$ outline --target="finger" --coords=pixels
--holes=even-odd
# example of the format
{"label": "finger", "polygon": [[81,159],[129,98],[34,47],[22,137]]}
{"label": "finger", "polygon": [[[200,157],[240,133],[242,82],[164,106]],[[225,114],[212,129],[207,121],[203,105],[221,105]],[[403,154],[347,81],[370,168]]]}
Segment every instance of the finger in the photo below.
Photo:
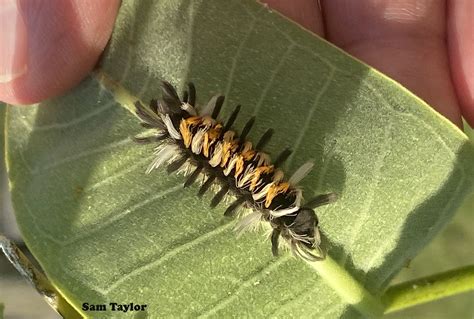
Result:
{"label": "finger", "polygon": [[452,76],[460,105],[462,114],[471,126],[474,127],[474,29],[474,2],[471,0],[457,0],[455,1],[448,1],[448,21],[447,25],[448,45]]}
{"label": "finger", "polygon": [[436,0],[388,0],[384,1],[370,0],[359,1],[345,0],[323,0],[322,5],[325,20],[326,36],[329,40],[350,53],[395,79],[426,101],[442,114],[456,124],[461,126],[460,112],[455,93],[450,77],[449,63],[445,41],[446,37],[445,30],[446,23],[445,14],[445,2]]}
{"label": "finger", "polygon": [[305,28],[321,36],[325,35],[324,34],[323,23],[322,18],[321,11],[317,1],[313,0],[295,0],[291,1],[283,0],[262,0],[262,2],[268,4],[272,8],[289,18],[295,22],[301,25]]}
{"label": "finger", "polygon": [[119,4],[119,0],[68,0],[28,1],[6,0],[0,0],[0,43],[8,45],[2,48],[4,54],[0,54],[0,101],[15,104],[24,104],[37,102],[59,94],[74,86],[90,72],[104,48],[110,36]]}

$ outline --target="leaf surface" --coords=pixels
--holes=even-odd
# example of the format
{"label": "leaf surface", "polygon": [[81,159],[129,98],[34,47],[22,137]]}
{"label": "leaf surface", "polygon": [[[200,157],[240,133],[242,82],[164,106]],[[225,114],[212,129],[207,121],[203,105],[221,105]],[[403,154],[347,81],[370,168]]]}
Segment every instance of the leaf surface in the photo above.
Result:
{"label": "leaf surface", "polygon": [[[359,310],[357,298],[349,300],[341,291],[352,289],[336,279],[351,276],[377,298],[393,277],[451,218],[456,209],[472,188],[474,172],[474,149],[464,134],[401,86],[258,3],[251,1],[166,1],[123,2],[110,45],[101,62],[101,72],[118,84],[118,89],[113,91],[98,77],[92,76],[67,95],[27,108],[9,107],[6,120],[9,175],[17,218],[26,242],[53,282],[77,309],[85,302],[97,304],[109,302],[147,304],[149,317],[210,315],[218,318],[241,314],[251,317],[271,316],[278,317],[355,318]],[[146,103],[159,95],[159,82],[163,78],[182,88],[188,80],[196,83],[199,104],[204,105],[213,94],[221,93],[227,95],[222,118],[230,115],[235,104],[243,104],[236,127],[240,129],[250,116],[257,115],[257,123],[249,138],[254,141],[270,127],[277,131],[267,149],[272,155],[289,145],[294,151],[285,168],[289,175],[309,158],[315,161],[315,169],[302,183],[307,198],[319,193],[334,192],[339,195],[338,202],[317,210],[330,258],[340,267],[328,272],[323,263],[312,268],[286,254],[276,259],[271,257],[270,242],[259,233],[248,233],[237,239],[232,230],[235,222],[223,217],[224,205],[209,210],[210,194],[200,201],[196,196],[197,187],[182,189],[183,176],[167,175],[163,169],[146,176],[143,172],[153,157],[153,147],[135,145],[129,138],[141,131],[137,121],[123,106],[124,96],[132,95]],[[122,313],[107,312],[109,316],[133,316],[134,312]]]}

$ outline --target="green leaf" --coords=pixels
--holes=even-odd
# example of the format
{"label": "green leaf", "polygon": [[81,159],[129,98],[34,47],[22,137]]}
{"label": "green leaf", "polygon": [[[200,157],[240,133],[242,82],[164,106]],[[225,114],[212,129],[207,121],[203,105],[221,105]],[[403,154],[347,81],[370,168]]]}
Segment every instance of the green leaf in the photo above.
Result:
{"label": "green leaf", "polygon": [[[78,310],[84,302],[97,304],[110,302],[148,304],[148,317],[209,315],[215,317],[242,315],[250,317],[272,316],[279,317],[355,318],[360,313],[377,315],[377,300],[393,277],[451,218],[465,196],[472,190],[474,171],[474,148],[462,132],[398,84],[254,1],[167,1],[154,2],[123,2],[110,45],[101,62],[100,76],[91,76],[68,95],[27,108],[9,107],[7,115],[8,166],[16,215],[25,240],[51,280]],[[277,131],[267,150],[273,154],[290,145],[295,152],[285,167],[289,174],[308,159],[314,159],[317,168],[301,183],[308,198],[318,193],[335,192],[340,196],[336,203],[317,210],[330,258],[324,262],[308,265],[285,254],[279,258],[272,258],[268,239],[257,233],[248,233],[237,239],[232,230],[234,222],[223,217],[224,204],[213,210],[209,209],[210,194],[200,201],[196,196],[197,187],[182,189],[183,176],[167,175],[162,169],[146,176],[143,172],[152,158],[153,148],[134,145],[129,138],[140,131],[138,120],[127,112],[137,97],[145,103],[159,95],[158,84],[163,78],[183,88],[187,80],[196,83],[200,105],[219,92],[226,95],[224,119],[238,102],[243,108],[236,127],[240,128],[252,114],[258,117],[250,138],[254,142],[269,126]],[[109,312],[110,317],[121,315]]]}

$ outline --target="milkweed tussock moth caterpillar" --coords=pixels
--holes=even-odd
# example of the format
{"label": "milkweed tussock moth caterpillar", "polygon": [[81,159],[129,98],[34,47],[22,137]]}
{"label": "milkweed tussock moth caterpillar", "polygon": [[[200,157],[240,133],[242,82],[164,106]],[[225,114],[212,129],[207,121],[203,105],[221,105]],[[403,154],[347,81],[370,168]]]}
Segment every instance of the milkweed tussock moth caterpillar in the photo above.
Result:
{"label": "milkweed tussock moth caterpillar", "polygon": [[195,182],[201,174],[204,178],[197,195],[201,197],[214,183],[220,187],[209,204],[212,208],[216,207],[226,195],[233,195],[234,200],[225,211],[225,216],[234,216],[242,207],[249,208],[251,212],[241,219],[235,230],[241,232],[264,222],[271,226],[272,253],[277,256],[280,236],[295,255],[310,261],[325,259],[325,252],[320,246],[321,242],[317,217],[314,211],[316,207],[333,202],[336,198],[334,193],[319,195],[303,204],[302,190],[297,186],[298,182],[306,176],[314,165],[310,162],[303,164],[289,179],[285,179],[281,166],[291,153],[289,149],[283,150],[272,164],[268,154],[262,151],[273,134],[272,128],[266,131],[255,146],[246,138],[255,121],[255,116],[249,119],[240,133],[231,128],[240,110],[240,105],[235,108],[226,122],[219,121],[218,116],[224,101],[224,96],[214,96],[201,110],[196,107],[196,92],[193,83],[189,84],[181,99],[172,85],[167,82],[162,82],[162,101],[152,100],[149,106],[145,108],[139,101],[135,103],[137,116],[142,120],[141,125],[151,130],[151,134],[135,137],[135,141],[143,144],[158,143],[154,153],[155,157],[145,172],[149,173],[166,163],[168,173],[176,172],[184,167],[188,168],[189,173],[183,187],[187,187]]}

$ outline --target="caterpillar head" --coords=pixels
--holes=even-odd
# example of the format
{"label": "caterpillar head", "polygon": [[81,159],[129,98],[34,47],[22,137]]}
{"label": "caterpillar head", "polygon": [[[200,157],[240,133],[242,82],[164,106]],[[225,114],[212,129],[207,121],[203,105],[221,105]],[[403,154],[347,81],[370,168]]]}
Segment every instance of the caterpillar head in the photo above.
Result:
{"label": "caterpillar head", "polygon": [[283,237],[287,242],[293,254],[306,260],[311,261],[323,260],[325,257],[325,253],[320,247],[321,242],[319,229],[318,228],[318,219],[313,209],[305,207],[302,207],[295,212],[296,216],[289,221],[287,217],[277,228],[274,228],[272,235],[272,250],[274,255],[277,255],[278,251],[278,242],[279,236]]}

